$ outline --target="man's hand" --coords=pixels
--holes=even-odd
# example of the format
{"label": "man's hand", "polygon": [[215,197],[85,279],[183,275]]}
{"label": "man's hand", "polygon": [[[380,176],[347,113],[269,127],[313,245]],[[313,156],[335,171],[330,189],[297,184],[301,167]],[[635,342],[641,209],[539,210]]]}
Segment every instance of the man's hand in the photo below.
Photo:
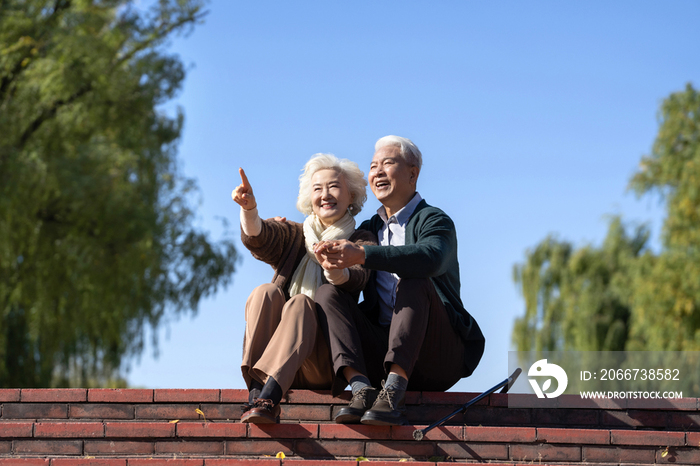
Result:
{"label": "man's hand", "polygon": [[314,252],[321,266],[326,270],[343,269],[351,267],[358,264],[364,264],[365,258],[365,252],[363,247],[344,239],[339,240],[325,241],[316,244],[314,248]]}
{"label": "man's hand", "polygon": [[239,172],[242,183],[232,191],[232,199],[237,203],[245,210],[251,210],[257,207],[257,205],[252,188],[247,178],[243,169],[239,167]]}

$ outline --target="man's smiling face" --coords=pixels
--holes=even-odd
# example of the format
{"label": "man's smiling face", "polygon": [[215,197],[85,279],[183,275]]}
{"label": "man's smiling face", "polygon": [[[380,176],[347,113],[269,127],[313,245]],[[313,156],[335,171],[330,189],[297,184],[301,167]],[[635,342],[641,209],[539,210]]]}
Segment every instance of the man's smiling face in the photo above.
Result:
{"label": "man's smiling face", "polygon": [[[400,148],[396,146],[384,146],[376,151],[370,166],[368,180],[371,190],[379,201],[387,208],[394,212],[400,210],[414,195],[418,171],[417,167],[409,164],[400,154]],[[391,215],[394,213],[387,212]]]}

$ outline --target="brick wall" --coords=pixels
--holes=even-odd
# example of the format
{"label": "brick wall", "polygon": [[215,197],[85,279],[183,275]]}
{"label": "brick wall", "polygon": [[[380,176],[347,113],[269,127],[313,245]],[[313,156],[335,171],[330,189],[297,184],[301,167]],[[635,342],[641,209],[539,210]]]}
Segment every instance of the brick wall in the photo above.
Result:
{"label": "brick wall", "polygon": [[[335,399],[326,392],[290,390],[282,404],[282,424],[261,426],[240,424],[239,417],[248,393],[243,390],[39,389],[0,389],[0,465],[21,464],[63,465],[96,464],[125,466],[166,464],[207,466],[228,464],[267,465],[355,465],[360,457],[368,458],[372,464],[394,464],[402,458],[418,464],[434,464],[444,461],[468,462],[560,464],[700,464],[700,413],[697,399],[648,402],[633,400],[619,402],[586,400],[570,396],[559,397],[557,408],[508,408],[508,396],[495,393],[451,420],[447,426],[431,431],[421,443],[413,440],[412,433],[456,409],[476,394],[411,392],[407,398],[410,426],[392,427],[333,424],[333,414],[348,402],[349,392]],[[275,458],[280,451],[285,458]]]}

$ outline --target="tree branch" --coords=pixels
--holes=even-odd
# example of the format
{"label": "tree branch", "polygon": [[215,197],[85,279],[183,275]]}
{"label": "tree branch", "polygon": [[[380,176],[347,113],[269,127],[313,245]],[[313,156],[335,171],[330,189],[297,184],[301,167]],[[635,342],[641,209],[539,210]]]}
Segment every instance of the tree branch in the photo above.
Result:
{"label": "tree branch", "polygon": [[27,55],[23,55],[20,60],[16,63],[14,68],[0,80],[0,98],[4,99],[7,89],[17,76],[22,68],[22,64],[23,60],[27,57]]}
{"label": "tree branch", "polygon": [[52,107],[44,110],[27,128],[23,133],[19,141],[19,147],[22,149],[28,140],[39,128],[45,121],[55,116],[59,109],[74,102],[79,98],[92,90],[92,84],[88,82],[88,84],[66,99],[56,101]]}
{"label": "tree branch", "polygon": [[[11,71],[0,79],[0,99],[4,99],[5,93],[10,85],[18,76],[22,70],[23,66],[22,65],[23,61],[31,56],[31,48],[28,47],[28,52],[19,57]],[[44,30],[39,34],[35,40],[37,42],[43,40],[50,30],[50,26],[57,20],[59,13],[68,9],[71,4],[71,0],[56,0],[53,11],[44,23]]]}
{"label": "tree branch", "polygon": [[206,15],[206,12],[184,17],[166,27],[161,26],[157,32],[155,32],[151,38],[140,43],[136,46],[132,50],[115,62],[112,67],[116,67],[134,57],[139,52],[149,47],[156,41],[165,37],[175,30],[190,22],[194,22],[202,18]]}
{"label": "tree branch", "polygon": [[[88,83],[82,88],[66,99],[56,101],[52,107],[43,111],[27,128],[23,133],[19,141],[19,147],[23,148],[29,139],[39,128],[45,121],[55,116],[59,109],[64,106],[72,103],[82,96],[92,90],[92,84]],[[194,15],[185,17],[159,30],[152,39],[145,41],[134,48],[131,52],[124,56],[113,65],[113,69],[132,58],[138,52],[147,48],[155,41],[166,36],[176,29],[188,23],[196,20],[203,15]]]}

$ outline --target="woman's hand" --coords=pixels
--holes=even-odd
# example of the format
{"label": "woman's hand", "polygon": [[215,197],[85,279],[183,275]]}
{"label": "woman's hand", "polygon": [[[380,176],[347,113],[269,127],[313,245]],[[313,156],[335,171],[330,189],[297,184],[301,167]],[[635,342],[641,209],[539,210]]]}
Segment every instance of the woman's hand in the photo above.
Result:
{"label": "woman's hand", "polygon": [[239,172],[242,183],[232,191],[232,199],[237,203],[245,210],[251,210],[257,207],[257,204],[252,189],[243,169],[239,167]]}
{"label": "woman's hand", "polygon": [[328,241],[321,241],[314,245],[314,253],[318,262],[321,266],[323,268],[327,270],[329,269],[329,263],[327,260],[327,248],[331,246],[332,243]]}

